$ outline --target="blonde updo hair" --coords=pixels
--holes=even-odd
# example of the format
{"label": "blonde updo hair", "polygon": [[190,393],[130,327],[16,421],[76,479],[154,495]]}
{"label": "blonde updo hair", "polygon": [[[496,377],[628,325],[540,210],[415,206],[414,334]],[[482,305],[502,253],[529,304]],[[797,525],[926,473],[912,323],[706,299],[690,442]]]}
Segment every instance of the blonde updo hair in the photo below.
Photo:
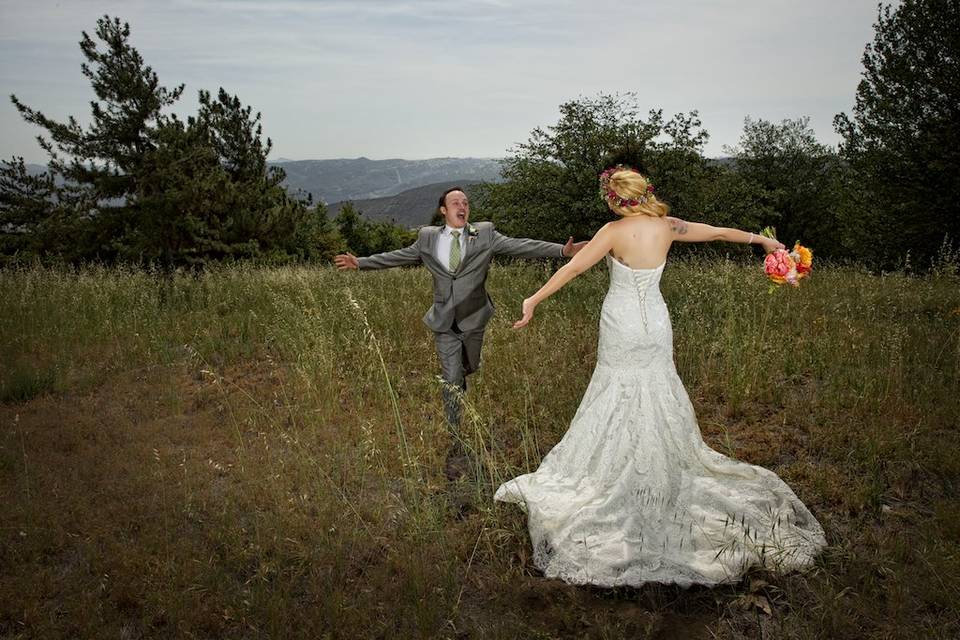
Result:
{"label": "blonde updo hair", "polygon": [[653,188],[646,177],[636,171],[624,168],[613,171],[608,177],[606,183],[601,176],[602,195],[611,210],[620,215],[626,217],[645,215],[653,217],[663,217],[669,214],[670,208],[668,204],[658,199],[653,192]]}

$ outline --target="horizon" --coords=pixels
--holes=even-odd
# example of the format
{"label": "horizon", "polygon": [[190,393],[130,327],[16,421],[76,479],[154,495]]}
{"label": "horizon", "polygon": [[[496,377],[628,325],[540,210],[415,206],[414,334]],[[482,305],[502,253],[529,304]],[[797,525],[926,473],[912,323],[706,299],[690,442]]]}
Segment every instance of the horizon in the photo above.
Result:
{"label": "horizon", "polygon": [[[377,162],[389,161],[393,160],[414,162],[432,160],[442,160],[446,159],[461,160],[484,160],[499,161],[505,159],[506,157],[457,156],[437,156],[422,158],[409,158],[399,157],[377,158],[371,158],[367,156],[357,156],[355,157],[313,158],[267,158],[267,162],[275,163],[296,162],[318,162],[344,160],[365,160]],[[708,160],[718,160],[732,158],[728,155],[714,156],[702,156]],[[40,166],[47,166],[46,162],[31,162],[24,159],[25,163],[29,165]]]}

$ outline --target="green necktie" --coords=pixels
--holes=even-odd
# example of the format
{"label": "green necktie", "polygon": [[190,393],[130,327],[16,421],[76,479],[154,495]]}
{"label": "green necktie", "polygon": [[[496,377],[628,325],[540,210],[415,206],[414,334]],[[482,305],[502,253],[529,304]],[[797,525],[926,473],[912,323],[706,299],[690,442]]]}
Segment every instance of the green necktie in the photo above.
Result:
{"label": "green necktie", "polygon": [[459,241],[460,233],[459,231],[452,231],[451,233],[453,240],[451,247],[449,261],[449,266],[451,271],[455,271],[458,269],[461,259],[461,246]]}

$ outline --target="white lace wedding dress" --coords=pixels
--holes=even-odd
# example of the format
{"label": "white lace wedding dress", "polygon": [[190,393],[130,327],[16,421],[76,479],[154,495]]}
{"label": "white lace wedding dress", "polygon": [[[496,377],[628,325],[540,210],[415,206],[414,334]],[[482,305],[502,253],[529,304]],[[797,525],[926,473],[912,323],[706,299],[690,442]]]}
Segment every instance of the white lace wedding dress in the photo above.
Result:
{"label": "white lace wedding dress", "polygon": [[710,585],[737,581],[750,566],[764,566],[779,572],[808,567],[826,543],[822,527],[793,491],[772,471],[730,458],[708,447],[702,438],[694,411],[674,364],[671,321],[658,284],[664,267],[633,270],[608,255],[611,282],[601,311],[597,364],[576,415],[562,440],[545,456],[537,471],[508,481],[498,488],[494,500],[516,503],[527,512],[535,565],[548,577],[558,577],[570,583],[607,586],[638,585],[649,582]]}

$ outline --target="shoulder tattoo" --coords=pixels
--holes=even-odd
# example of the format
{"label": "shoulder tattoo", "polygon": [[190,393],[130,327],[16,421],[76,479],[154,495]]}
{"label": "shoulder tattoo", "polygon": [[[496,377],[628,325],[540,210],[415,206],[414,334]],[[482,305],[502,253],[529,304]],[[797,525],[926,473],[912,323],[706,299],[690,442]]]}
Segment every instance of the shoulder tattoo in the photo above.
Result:
{"label": "shoulder tattoo", "polygon": [[688,225],[685,221],[675,218],[671,217],[669,218],[671,230],[676,233],[681,235],[686,233],[688,229]]}

